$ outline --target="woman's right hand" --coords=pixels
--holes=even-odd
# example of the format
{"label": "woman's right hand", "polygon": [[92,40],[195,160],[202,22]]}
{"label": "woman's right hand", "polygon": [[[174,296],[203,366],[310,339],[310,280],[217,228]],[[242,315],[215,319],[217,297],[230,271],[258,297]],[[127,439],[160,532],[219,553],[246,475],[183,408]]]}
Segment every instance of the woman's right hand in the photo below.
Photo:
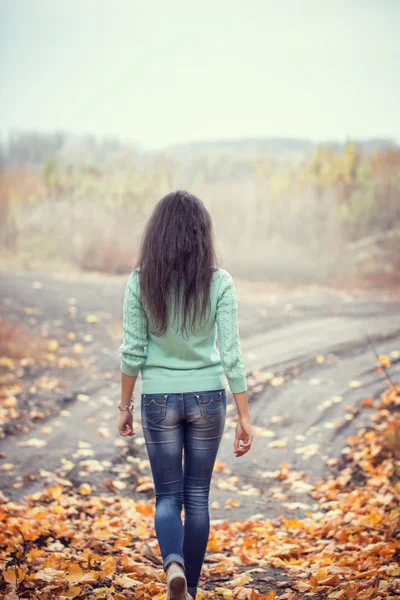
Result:
{"label": "woman's right hand", "polygon": [[237,457],[242,456],[250,450],[253,440],[253,436],[250,421],[249,419],[240,419],[236,427],[236,431],[234,443],[234,452]]}

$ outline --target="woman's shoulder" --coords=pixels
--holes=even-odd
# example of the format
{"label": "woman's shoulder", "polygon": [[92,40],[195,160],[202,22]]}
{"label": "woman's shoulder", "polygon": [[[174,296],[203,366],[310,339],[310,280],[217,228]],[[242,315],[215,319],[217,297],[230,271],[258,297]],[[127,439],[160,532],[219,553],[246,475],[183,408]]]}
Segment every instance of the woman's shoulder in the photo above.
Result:
{"label": "woman's shoulder", "polygon": [[226,270],[222,268],[216,268],[213,274],[212,280],[212,284],[214,284],[215,289],[217,289],[221,292],[227,287],[233,284],[233,279],[230,273]]}
{"label": "woman's shoulder", "polygon": [[232,279],[232,277],[230,273],[225,269],[217,267],[216,267],[213,274],[213,280],[228,279],[228,280]]}

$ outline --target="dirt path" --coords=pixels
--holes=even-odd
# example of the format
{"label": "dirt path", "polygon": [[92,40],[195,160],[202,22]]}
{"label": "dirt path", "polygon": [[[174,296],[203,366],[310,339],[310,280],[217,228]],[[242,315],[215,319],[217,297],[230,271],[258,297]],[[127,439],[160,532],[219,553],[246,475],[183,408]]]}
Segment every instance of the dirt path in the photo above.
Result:
{"label": "dirt path", "polygon": [[[281,514],[302,515],[311,506],[306,487],[327,473],[346,445],[346,440],[370,420],[370,410],[361,406],[361,400],[380,393],[387,385],[383,375],[376,371],[377,361],[365,338],[368,333],[378,354],[392,354],[391,375],[400,379],[400,306],[396,298],[380,293],[363,296],[314,288],[306,290],[276,291],[239,283],[240,323],[243,353],[247,369],[256,373],[252,380],[251,409],[255,430],[253,450],[238,460],[233,453],[234,421],[229,416],[218,457],[220,462],[215,474],[211,490],[212,518],[245,518],[256,513],[271,517]],[[81,344],[85,366],[71,368],[41,367],[26,369],[22,379],[36,381],[38,377],[59,378],[61,385],[43,392],[25,391],[19,400],[34,408],[39,401],[54,414],[32,425],[24,424],[26,432],[11,427],[0,442],[0,465],[14,464],[9,470],[0,470],[1,488],[10,499],[16,499],[60,478],[77,485],[88,481],[98,493],[104,492],[152,498],[152,490],[136,491],[148,487],[151,479],[140,427],[140,411],[136,410],[137,430],[136,437],[127,441],[119,436],[116,427],[118,413],[115,407],[119,396],[119,369],[118,350],[121,332],[122,302],[126,277],[93,276],[64,278],[34,274],[4,274],[0,274],[1,313],[9,319],[24,323],[36,333],[47,332],[48,337],[60,341],[59,354],[70,357],[74,345]],[[275,477],[278,469],[290,469],[291,476],[283,482]],[[46,446],[20,446],[31,439],[45,440]],[[234,415],[234,403],[229,397],[229,415]],[[230,509],[231,500],[241,503]]]}

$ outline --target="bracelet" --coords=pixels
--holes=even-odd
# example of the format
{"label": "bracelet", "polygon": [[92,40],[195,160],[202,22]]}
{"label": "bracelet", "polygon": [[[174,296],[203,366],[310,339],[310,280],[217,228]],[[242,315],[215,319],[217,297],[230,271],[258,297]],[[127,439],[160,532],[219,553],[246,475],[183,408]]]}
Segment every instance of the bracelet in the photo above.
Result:
{"label": "bracelet", "polygon": [[117,407],[120,411],[126,410],[132,414],[133,414],[134,408],[134,395],[133,395],[129,404],[123,404],[121,400],[118,402]]}

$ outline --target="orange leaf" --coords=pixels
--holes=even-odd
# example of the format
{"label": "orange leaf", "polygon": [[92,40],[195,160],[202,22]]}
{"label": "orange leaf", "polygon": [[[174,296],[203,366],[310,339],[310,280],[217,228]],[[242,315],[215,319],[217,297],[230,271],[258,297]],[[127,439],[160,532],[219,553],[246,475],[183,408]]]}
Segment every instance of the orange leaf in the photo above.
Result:
{"label": "orange leaf", "polygon": [[364,407],[372,407],[374,403],[372,398],[366,398],[361,401],[361,406]]}

